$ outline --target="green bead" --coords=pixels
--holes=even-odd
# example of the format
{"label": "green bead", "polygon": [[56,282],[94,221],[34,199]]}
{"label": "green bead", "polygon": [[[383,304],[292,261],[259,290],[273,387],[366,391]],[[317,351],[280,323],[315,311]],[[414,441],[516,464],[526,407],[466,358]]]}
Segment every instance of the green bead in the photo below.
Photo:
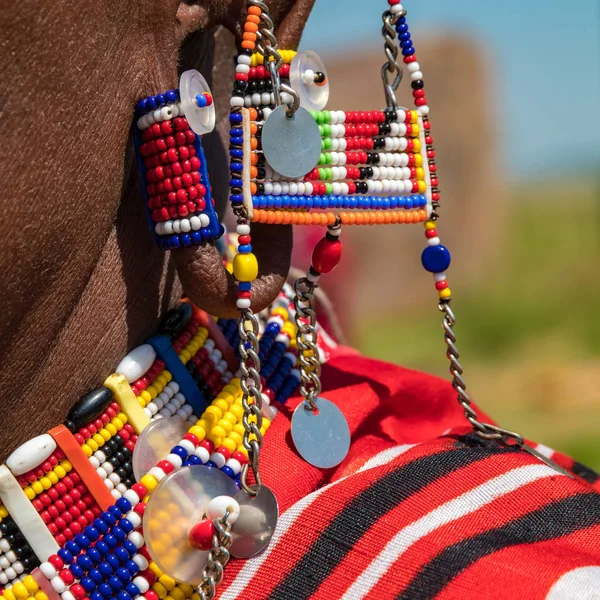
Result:
{"label": "green bead", "polygon": [[318,125],[318,127],[321,137],[324,137],[325,135],[324,130],[324,126],[322,125]]}
{"label": "green bead", "polygon": [[309,112],[314,119],[317,120],[317,115],[318,115],[317,111],[311,110]]}
{"label": "green bead", "polygon": [[331,183],[326,183],[325,186],[325,191],[327,195],[331,195],[333,192],[333,187]]}
{"label": "green bead", "polygon": [[323,153],[321,153],[319,157],[318,165],[325,165],[326,163],[326,155]]}
{"label": "green bead", "polygon": [[323,111],[324,115],[324,119],[325,123],[330,123],[331,119],[331,115],[330,111],[326,110],[327,111]]}
{"label": "green bead", "polygon": [[332,164],[332,157],[331,153],[327,152],[325,154],[326,159],[326,163],[324,164]]}
{"label": "green bead", "polygon": [[330,137],[331,135],[331,126],[329,125],[324,125],[323,128],[323,135],[327,137]]}
{"label": "green bead", "polygon": [[319,180],[326,180],[327,178],[326,172],[326,168],[320,168],[318,169],[319,175]]}
{"label": "green bead", "polygon": [[324,170],[326,170],[326,175],[328,180],[332,180],[333,178],[333,171],[331,167],[328,167]]}
{"label": "green bead", "polygon": [[322,148],[326,149],[328,150],[332,148],[332,139],[330,138],[324,138],[326,139],[322,140]]}
{"label": "green bead", "polygon": [[324,117],[322,112],[319,112],[318,111],[316,120],[318,125],[322,125],[324,121]]}

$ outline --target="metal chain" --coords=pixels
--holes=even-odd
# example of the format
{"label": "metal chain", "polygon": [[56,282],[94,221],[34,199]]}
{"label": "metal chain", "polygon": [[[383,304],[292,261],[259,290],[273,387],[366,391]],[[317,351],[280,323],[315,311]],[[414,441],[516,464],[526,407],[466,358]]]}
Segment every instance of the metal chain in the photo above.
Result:
{"label": "metal chain", "polygon": [[474,428],[477,435],[483,440],[500,440],[508,444],[511,440],[517,445],[523,446],[524,440],[520,434],[507,430],[491,424],[479,422],[477,413],[471,405],[471,400],[466,391],[466,384],[463,377],[463,369],[459,361],[459,352],[456,345],[456,336],[453,329],[456,324],[456,320],[449,301],[439,303],[438,308],[444,315],[442,326],[444,330],[444,338],[447,348],[447,356],[450,362],[450,373],[452,377],[452,384],[458,395],[458,401],[463,409],[465,418],[469,421]]}
{"label": "metal chain", "polygon": [[280,53],[277,39],[274,32],[274,24],[269,14],[269,9],[265,2],[261,0],[247,0],[248,6],[255,6],[261,9],[260,21],[262,25],[257,32],[257,38],[256,49],[263,57],[265,66],[269,69],[273,86],[273,90],[275,98],[275,105],[278,106],[282,105],[281,94],[284,91],[292,97],[292,101],[291,105],[285,104],[286,115],[291,119],[300,106],[300,99],[299,95],[290,85],[280,83],[279,70],[283,63],[283,59]]}
{"label": "metal chain", "polygon": [[294,283],[295,295],[294,299],[295,313],[294,317],[297,330],[296,335],[299,365],[301,376],[300,392],[313,412],[317,409],[315,401],[321,391],[321,383],[320,379],[321,367],[317,343],[316,314],[314,309],[315,303],[314,291],[319,286],[303,276]]}
{"label": "metal chain", "polygon": [[224,573],[224,569],[230,559],[230,554],[229,549],[232,545],[231,524],[227,521],[231,513],[228,508],[223,518],[212,520],[216,530],[212,540],[212,547],[208,554],[207,563],[202,572],[202,582],[197,589],[200,600],[213,600],[216,594],[216,587],[221,583]]}
{"label": "metal chain", "polygon": [[[384,40],[384,50],[387,60],[382,67],[381,74],[388,106],[398,110],[398,105],[395,93],[403,77],[403,68],[401,62],[398,61],[399,50],[396,41],[397,33],[396,35],[395,25],[400,18],[406,15],[406,11],[402,11],[397,14],[393,14],[389,9],[383,13],[382,18],[383,22],[382,33]],[[390,76],[395,75],[394,81],[390,84]]]}
{"label": "metal chain", "polygon": [[[241,478],[241,488],[252,497],[256,496],[262,484],[259,472],[259,459],[263,438],[261,430],[263,419],[261,411],[262,405],[262,385],[260,377],[259,340],[258,342],[259,325],[256,316],[248,309],[243,309],[238,326],[240,335],[239,350],[241,358],[240,363],[240,374],[242,394],[242,404],[244,411],[242,422],[244,428],[243,445],[248,452],[249,462],[242,465]],[[256,485],[249,485],[247,480],[250,468],[253,473]]]}

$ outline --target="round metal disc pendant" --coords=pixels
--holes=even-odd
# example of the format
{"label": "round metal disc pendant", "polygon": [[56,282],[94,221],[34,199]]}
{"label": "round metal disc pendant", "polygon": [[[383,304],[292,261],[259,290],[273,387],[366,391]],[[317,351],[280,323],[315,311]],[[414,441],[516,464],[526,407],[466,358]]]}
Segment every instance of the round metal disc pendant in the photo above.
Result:
{"label": "round metal disc pendant", "polygon": [[217,469],[199,465],[195,465],[174,471],[162,479],[149,498],[143,515],[143,533],[147,548],[152,558],[163,572],[178,581],[198,586],[202,581],[202,572],[206,563],[208,552],[199,551],[191,546],[188,541],[188,535],[191,528],[203,518],[205,509],[209,501],[217,496],[225,495],[235,497],[239,489],[229,477]]}
{"label": "round metal disc pendant", "polygon": [[230,550],[233,557],[246,559],[256,555],[263,551],[268,545],[274,533],[279,513],[277,499],[269,488],[262,486],[257,496],[253,497],[241,490],[236,497],[240,507],[240,516],[232,528],[232,545]]}
{"label": "round metal disc pendant", "polygon": [[317,165],[321,151],[321,135],[317,123],[310,113],[300,106],[292,118],[287,118],[285,106],[279,106],[268,117],[263,127],[262,136],[262,146],[265,157],[272,168],[282,176],[290,178],[299,178],[304,176]]}
{"label": "round metal disc pendant", "polygon": [[167,457],[173,447],[179,443],[188,430],[189,425],[179,417],[169,417],[154,420],[142,430],[135,445],[132,458],[133,473],[137,481],[159,462]]}
{"label": "round metal disc pendant", "polygon": [[291,435],[297,450],[305,461],[319,468],[331,468],[341,463],[348,453],[350,445],[350,431],[344,415],[336,405],[326,399],[319,397],[315,401],[318,411],[312,412],[303,401],[295,410],[291,422]]}

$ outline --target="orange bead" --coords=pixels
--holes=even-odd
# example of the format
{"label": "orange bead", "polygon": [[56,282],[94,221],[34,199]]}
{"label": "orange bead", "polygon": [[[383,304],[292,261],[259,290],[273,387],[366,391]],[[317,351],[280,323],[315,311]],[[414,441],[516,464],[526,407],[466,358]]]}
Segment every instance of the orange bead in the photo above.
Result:
{"label": "orange bead", "polygon": [[420,209],[421,217],[422,222],[426,221],[428,218],[427,211],[424,209]]}
{"label": "orange bead", "polygon": [[414,216],[412,212],[408,212],[407,214],[406,212],[406,223],[410,223],[409,224],[413,223],[414,219]]}
{"label": "orange bead", "polygon": [[243,40],[255,42],[257,37],[256,33],[246,31],[245,33],[244,31],[242,38]]}
{"label": "orange bead", "polygon": [[377,214],[376,212],[376,223],[379,224],[383,224],[385,216],[382,212],[378,212]]}
{"label": "orange bead", "polygon": [[242,41],[241,46],[243,49],[247,49],[254,50],[255,46],[255,42],[247,40],[243,40],[245,41]]}
{"label": "orange bead", "polygon": [[244,25],[244,31],[248,32],[255,33],[258,31],[258,24],[248,20]]}
{"label": "orange bead", "polygon": [[251,194],[254,195],[257,193],[257,187],[256,183],[252,182],[251,181],[250,186]]}
{"label": "orange bead", "polygon": [[248,14],[246,21],[248,23],[252,23],[258,25],[260,22],[260,17],[254,14]]}
{"label": "orange bead", "polygon": [[251,153],[251,163],[252,165],[256,165],[258,162],[258,157],[257,153]]}
{"label": "orange bead", "polygon": [[250,130],[252,135],[255,136],[256,132],[257,134],[258,127],[256,123],[254,122],[252,122],[250,126]]}
{"label": "orange bead", "polygon": [[358,225],[362,225],[364,222],[364,216],[361,212],[357,212],[359,213],[356,213],[356,224]]}
{"label": "orange bead", "polygon": [[404,212],[400,212],[399,215],[399,223],[404,224],[405,222],[405,214]]}
{"label": "orange bead", "polygon": [[321,224],[322,226],[326,226],[329,222],[329,218],[328,214],[324,213],[322,213],[321,216]]}
{"label": "orange bead", "polygon": [[305,223],[305,216],[307,216],[303,213],[298,213],[297,216],[297,224],[302,225],[306,224]]}
{"label": "orange bead", "polygon": [[251,178],[256,179],[256,178],[258,174],[257,167],[253,166],[251,166],[250,169],[250,174]]}
{"label": "orange bead", "polygon": [[326,224],[329,225],[334,225],[336,220],[336,216],[334,213],[330,212],[329,211],[326,215]]}
{"label": "orange bead", "polygon": [[251,140],[251,148],[254,152],[257,149],[258,145],[257,139],[254,137],[252,137]]}
{"label": "orange bead", "polygon": [[274,223],[277,224],[281,224],[283,219],[282,211],[275,211],[275,216]]}
{"label": "orange bead", "polygon": [[271,212],[267,211],[267,223],[269,224],[273,224],[274,220],[274,214]]}
{"label": "orange bead", "polygon": [[282,224],[287,225],[289,225],[291,222],[291,214],[287,211],[283,213]]}
{"label": "orange bead", "polygon": [[257,110],[254,108],[252,107],[248,109],[250,118],[252,121],[256,121],[256,120],[258,116]]}
{"label": "orange bead", "polygon": [[261,223],[265,223],[267,219],[266,211],[255,211],[253,215],[253,220],[256,220]]}
{"label": "orange bead", "polygon": [[259,16],[262,14],[262,10],[257,6],[252,5],[254,6],[248,6],[248,15],[254,15]]}

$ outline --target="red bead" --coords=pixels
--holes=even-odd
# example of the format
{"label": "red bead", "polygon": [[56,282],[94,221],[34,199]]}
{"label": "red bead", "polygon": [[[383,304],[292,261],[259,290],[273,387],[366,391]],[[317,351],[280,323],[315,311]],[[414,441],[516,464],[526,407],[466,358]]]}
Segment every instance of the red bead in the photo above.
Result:
{"label": "red bead", "polygon": [[221,446],[217,448],[215,452],[220,454],[224,456],[227,461],[231,456],[231,452],[225,447]]}
{"label": "red bead", "polygon": [[269,398],[271,402],[274,401],[275,397],[274,391],[271,388],[264,386],[262,390],[263,393]]}
{"label": "red bead", "polygon": [[82,600],[86,597],[86,593],[83,587],[79,584],[73,584],[70,589],[71,593],[75,596],[76,600]]}
{"label": "red bead", "polygon": [[437,236],[438,234],[437,230],[435,229],[431,229],[433,230],[427,230],[426,233],[426,237],[429,238],[433,238]]}
{"label": "red bead", "polygon": [[232,455],[231,457],[239,462],[243,465],[244,464],[248,461],[247,457],[242,453],[238,451],[235,451]]}
{"label": "red bead", "polygon": [[426,97],[416,98],[414,104],[417,106],[423,106],[427,105],[427,101]]}
{"label": "red bead", "polygon": [[207,551],[212,548],[212,540],[216,530],[212,520],[206,519],[193,526],[188,535],[188,540],[191,546],[199,550]]}
{"label": "red bead", "polygon": [[67,569],[63,569],[59,572],[59,576],[65,584],[69,585],[73,584],[75,579],[72,573]]}
{"label": "red bead", "polygon": [[447,288],[448,286],[448,285],[447,281],[443,280],[445,281],[436,282],[435,286],[437,290],[442,290]]}
{"label": "red bead", "polygon": [[68,540],[68,538],[63,534],[57,533],[55,536],[55,539],[59,546],[63,546]]}
{"label": "red bead", "polygon": [[312,264],[314,269],[321,273],[329,273],[337,266],[340,261],[342,253],[342,243],[338,240],[332,241],[326,238],[323,238],[318,242],[313,251],[312,258]]}
{"label": "red bead", "polygon": [[141,501],[148,493],[147,489],[143,485],[139,483],[135,483],[131,488],[139,497]]}
{"label": "red bead", "polygon": [[159,597],[157,593],[152,590],[148,590],[144,595],[146,600],[159,600]]}
{"label": "red bead", "polygon": [[245,244],[250,244],[251,242],[251,236],[249,235],[240,235],[238,238],[238,242],[240,245]]}
{"label": "red bead", "polygon": [[[57,555],[52,555],[48,558],[48,562],[58,571],[59,571],[64,568],[64,563],[62,559]],[[62,579],[62,572],[61,574],[60,573]]]}
{"label": "red bead", "polygon": [[162,460],[158,462],[157,466],[165,472],[165,474],[168,474],[173,471],[174,467],[169,461],[165,460]]}
{"label": "red bead", "polygon": [[134,508],[134,510],[138,515],[143,516],[143,515],[145,511],[146,504],[142,502],[139,502]]}
{"label": "red bead", "polygon": [[155,583],[157,578],[154,572],[149,569],[146,569],[140,573],[140,576],[147,580],[151,587],[154,583]]}
{"label": "red bead", "polygon": [[211,455],[214,450],[214,443],[207,439],[205,439],[201,441],[199,445],[204,448],[205,448]]}

